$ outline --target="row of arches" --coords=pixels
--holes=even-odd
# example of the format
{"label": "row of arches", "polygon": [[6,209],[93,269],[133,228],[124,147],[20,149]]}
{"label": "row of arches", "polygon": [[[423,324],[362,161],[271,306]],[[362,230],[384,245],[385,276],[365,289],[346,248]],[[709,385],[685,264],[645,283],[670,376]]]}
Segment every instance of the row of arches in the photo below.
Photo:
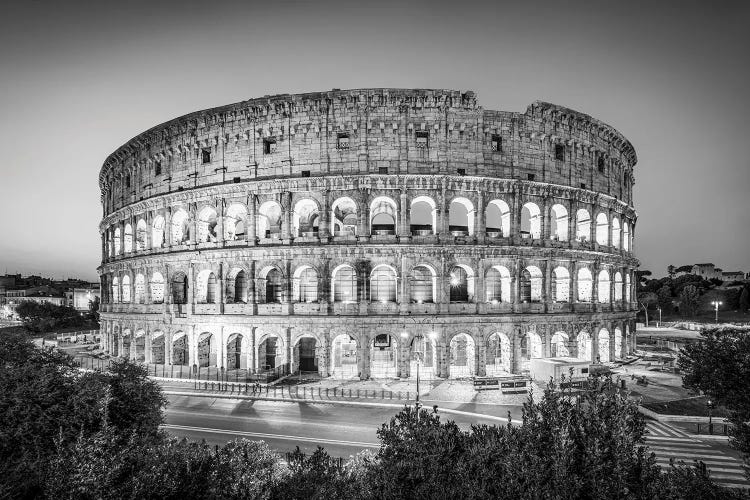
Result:
{"label": "row of arches", "polygon": [[141,362],[198,368],[219,367],[229,370],[243,369],[256,372],[275,370],[288,364],[292,371],[317,372],[339,378],[356,378],[364,375],[374,378],[393,378],[403,376],[407,366],[409,376],[415,376],[418,358],[422,377],[430,378],[442,376],[458,378],[480,375],[495,376],[527,372],[532,358],[575,358],[588,361],[606,363],[624,358],[630,350],[629,325],[625,325],[624,330],[619,326],[599,329],[594,335],[582,329],[572,339],[566,331],[554,331],[547,342],[536,330],[514,336],[504,332],[492,332],[479,344],[474,336],[460,331],[450,336],[443,345],[434,331],[425,335],[413,336],[404,332],[400,335],[377,333],[364,344],[354,336],[342,333],[334,336],[329,342],[312,334],[302,334],[292,340],[273,333],[265,334],[256,339],[251,335],[235,332],[224,336],[205,331],[191,335],[183,331],[167,334],[160,330],[148,333],[142,329],[114,328],[106,337],[104,348],[112,354]]}
{"label": "row of arches", "polygon": [[[289,221],[280,201],[274,200],[263,201],[255,210],[254,203],[251,212],[243,203],[230,203],[221,215],[214,206],[206,205],[191,216],[185,208],[174,209],[168,222],[163,214],[157,212],[150,224],[141,216],[134,224],[129,221],[114,226],[105,236],[108,256],[113,256],[172,245],[253,239],[270,239],[316,237],[324,226],[331,236],[384,235],[407,234],[424,236],[450,233],[456,236],[474,236],[480,231],[490,237],[510,237],[514,231],[520,238],[533,239],[547,238],[559,241],[594,241],[600,245],[630,251],[631,226],[618,216],[600,210],[595,216],[586,208],[578,208],[573,215],[562,203],[554,203],[546,214],[535,202],[524,202],[515,220],[508,202],[501,199],[491,199],[482,211],[478,211],[472,201],[465,197],[455,197],[446,205],[447,218],[443,218],[441,210],[433,198],[421,194],[410,201],[403,222],[399,215],[399,204],[390,196],[377,196],[367,206],[366,215],[362,213],[357,203],[350,197],[338,197],[327,210],[322,210],[319,202],[311,198],[299,199],[291,208]],[[545,228],[544,219],[549,220],[549,228]]]}
{"label": "row of arches", "polygon": [[[426,263],[419,263],[406,275],[408,297],[400,297],[399,281],[403,279],[394,267],[388,264],[380,264],[371,269],[365,281],[360,279],[361,273],[352,264],[341,264],[333,269],[329,278],[310,265],[299,265],[292,273],[290,287],[282,270],[275,266],[267,266],[260,270],[255,285],[243,268],[231,268],[224,279],[223,299],[225,303],[247,303],[252,296],[259,303],[278,303],[287,301],[309,303],[323,300],[335,303],[353,303],[363,300],[386,302],[436,303],[441,300],[451,302],[478,302],[478,286],[483,286],[482,301],[489,303],[532,303],[544,301],[546,276],[537,265],[529,265],[520,269],[517,277],[505,265],[493,265],[480,277],[469,265],[457,264],[448,269],[447,275],[441,277],[435,267]],[[581,267],[572,273],[566,266],[556,265],[550,273],[547,301],[560,303],[592,302],[596,290],[596,301],[600,303],[631,301],[631,275],[618,270],[601,269],[594,275],[589,267]],[[146,274],[136,273],[131,287],[131,276],[127,274],[111,277],[111,301],[115,303],[164,303],[166,295],[166,284],[162,274],[155,270],[146,282]],[[222,299],[220,288],[222,282],[211,269],[203,269],[196,274],[194,295],[191,300],[187,275],[183,272],[175,272],[170,283],[171,303],[219,303]],[[290,290],[291,298],[285,297]],[[448,290],[441,293],[441,287]]]}

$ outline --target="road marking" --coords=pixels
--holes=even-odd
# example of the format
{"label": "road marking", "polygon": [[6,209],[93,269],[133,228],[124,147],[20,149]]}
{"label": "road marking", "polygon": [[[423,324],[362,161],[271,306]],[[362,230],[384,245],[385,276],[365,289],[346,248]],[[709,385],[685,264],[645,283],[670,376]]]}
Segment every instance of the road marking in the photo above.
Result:
{"label": "road marking", "polygon": [[380,448],[380,444],[354,441],[337,440],[302,436],[297,436],[255,432],[230,430],[178,425],[174,424],[163,424],[162,428],[177,430],[209,433],[214,434],[224,434],[242,437],[248,437],[266,439],[274,439],[332,444],[362,447]]}

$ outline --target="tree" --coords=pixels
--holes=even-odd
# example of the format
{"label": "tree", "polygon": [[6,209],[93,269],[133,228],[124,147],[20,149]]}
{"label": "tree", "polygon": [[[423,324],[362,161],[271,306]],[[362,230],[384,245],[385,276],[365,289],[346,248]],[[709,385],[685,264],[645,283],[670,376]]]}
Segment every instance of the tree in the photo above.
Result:
{"label": "tree", "polygon": [[740,295],[739,302],[739,310],[742,312],[748,311],[750,308],[750,287],[746,286],[743,289]]}
{"label": "tree", "polygon": [[668,270],[668,274],[671,279],[673,279],[675,274],[675,270],[676,270],[675,266],[670,264],[667,269]]}
{"label": "tree", "polygon": [[658,297],[655,293],[651,292],[643,292],[638,294],[637,299],[640,305],[643,309],[645,316],[645,322],[648,326],[648,310],[658,304]]}
{"label": "tree", "polygon": [[81,436],[87,436],[97,432],[106,424],[116,436],[125,439],[135,432],[145,437],[155,436],[162,421],[162,407],[165,401],[158,386],[146,378],[144,369],[124,361],[114,363],[112,373],[82,372],[70,356],[51,349],[37,349],[31,341],[21,334],[2,334],[0,338],[0,493],[5,489],[11,492],[10,496],[37,496],[45,470],[57,444],[72,444]]}
{"label": "tree", "polygon": [[672,308],[672,294],[671,289],[668,285],[664,285],[657,291],[658,306],[665,312],[671,312]]}
{"label": "tree", "polygon": [[697,288],[691,285],[683,287],[679,297],[680,303],[680,311],[683,316],[694,317],[698,308],[700,295]]}
{"label": "tree", "polygon": [[717,404],[726,406],[730,412],[730,420],[733,425],[730,435],[730,443],[744,454],[745,464],[750,464],[750,402],[750,362],[750,328],[728,327],[712,329],[702,332],[702,337],[699,342],[688,344],[681,350],[678,365],[683,373],[683,387],[702,391],[716,401]]}

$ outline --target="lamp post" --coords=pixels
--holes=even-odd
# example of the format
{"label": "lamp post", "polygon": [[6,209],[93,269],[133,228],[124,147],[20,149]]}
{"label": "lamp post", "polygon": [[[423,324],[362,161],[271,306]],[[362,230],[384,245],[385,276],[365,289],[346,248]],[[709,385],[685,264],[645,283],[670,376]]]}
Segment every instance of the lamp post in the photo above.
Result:
{"label": "lamp post", "polygon": [[719,306],[723,305],[721,301],[713,301],[712,300],[711,305],[713,305],[715,309],[715,322],[718,323],[718,314]]}
{"label": "lamp post", "polygon": [[716,408],[715,407],[715,402],[714,402],[710,399],[709,398],[706,402],[707,410],[708,408],[709,420],[709,434],[713,434],[712,413],[712,409]]}
{"label": "lamp post", "polygon": [[660,308],[658,308],[659,316],[659,320],[657,324],[657,328],[659,328],[662,320],[662,309]]}
{"label": "lamp post", "polygon": [[[422,405],[420,399],[420,366],[424,358],[425,350],[425,339],[422,333],[418,330],[413,339],[413,357],[416,362],[416,391],[415,406],[417,413],[417,421],[419,421],[419,412]],[[413,318],[408,318],[413,321],[414,321],[415,325],[423,325],[430,321],[431,318],[426,318],[420,321]],[[409,334],[404,324],[404,329],[400,335],[405,342],[408,338]],[[434,340],[435,332],[430,332],[430,338]]]}

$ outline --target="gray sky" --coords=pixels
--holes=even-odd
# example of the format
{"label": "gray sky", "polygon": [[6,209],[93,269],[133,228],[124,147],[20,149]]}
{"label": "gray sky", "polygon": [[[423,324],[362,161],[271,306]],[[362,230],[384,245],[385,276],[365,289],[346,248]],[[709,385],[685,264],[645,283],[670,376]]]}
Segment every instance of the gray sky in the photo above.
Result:
{"label": "gray sky", "polygon": [[643,267],[664,275],[666,266],[711,261],[726,270],[750,270],[750,168],[746,152],[750,149],[749,46],[750,2],[541,2],[506,4],[499,2],[281,2],[138,2],[17,2],[16,7],[5,7],[0,24],[0,130],[3,156],[0,171],[0,271],[94,278],[100,259],[98,170],[108,154],[135,135],[159,123],[188,112],[270,94],[368,87],[446,88],[477,91],[483,108],[522,112],[536,98],[586,112],[618,129],[634,144],[640,160],[636,168],[635,204],[639,215],[636,233],[636,253]]}

